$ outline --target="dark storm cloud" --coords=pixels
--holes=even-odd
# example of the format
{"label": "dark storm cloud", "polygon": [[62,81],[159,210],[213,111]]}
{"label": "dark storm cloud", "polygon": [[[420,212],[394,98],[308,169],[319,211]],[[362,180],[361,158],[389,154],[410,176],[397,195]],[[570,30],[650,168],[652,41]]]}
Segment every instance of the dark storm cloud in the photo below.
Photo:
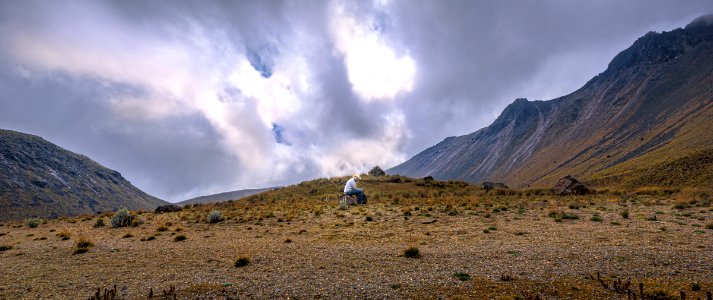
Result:
{"label": "dark storm cloud", "polygon": [[170,201],[235,189],[282,185],[316,177],[365,171],[376,163],[388,168],[448,136],[469,133],[489,124],[507,104],[517,97],[546,100],[575,90],[590,78],[605,69],[609,59],[648,31],[672,30],[713,9],[711,1],[374,1],[128,1],[29,1],[0,3],[0,127],[36,134],[76,152],[82,153],[121,173],[141,189]]}

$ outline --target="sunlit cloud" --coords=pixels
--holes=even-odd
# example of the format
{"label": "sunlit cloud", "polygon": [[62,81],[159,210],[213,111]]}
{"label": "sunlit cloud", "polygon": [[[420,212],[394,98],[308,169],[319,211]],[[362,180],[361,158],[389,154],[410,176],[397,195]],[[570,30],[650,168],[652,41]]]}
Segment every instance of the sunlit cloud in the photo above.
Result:
{"label": "sunlit cloud", "polygon": [[[392,100],[399,92],[408,92],[412,90],[416,71],[416,62],[406,54],[397,55],[385,42],[379,31],[380,25],[370,26],[369,20],[359,20],[350,15],[341,4],[333,5],[331,13],[331,27],[338,51],[343,55],[349,78],[355,92],[366,100]],[[376,3],[381,6],[385,4]]]}

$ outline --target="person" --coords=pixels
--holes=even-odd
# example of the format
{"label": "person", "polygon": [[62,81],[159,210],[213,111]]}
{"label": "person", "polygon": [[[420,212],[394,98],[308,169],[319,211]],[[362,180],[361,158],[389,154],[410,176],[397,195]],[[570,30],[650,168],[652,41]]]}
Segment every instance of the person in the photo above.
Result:
{"label": "person", "polygon": [[357,197],[357,203],[360,204],[366,204],[366,198],[362,189],[357,188],[357,186],[356,182],[361,179],[360,175],[356,172],[352,177],[352,178],[348,180],[344,188],[344,194],[349,195],[356,195]]}

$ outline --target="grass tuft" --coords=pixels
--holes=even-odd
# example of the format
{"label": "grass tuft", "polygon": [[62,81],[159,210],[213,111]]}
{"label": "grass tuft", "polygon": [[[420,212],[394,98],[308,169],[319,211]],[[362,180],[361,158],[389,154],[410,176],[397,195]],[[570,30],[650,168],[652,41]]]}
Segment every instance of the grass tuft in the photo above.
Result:
{"label": "grass tuft", "polygon": [[403,253],[404,257],[409,258],[420,258],[421,256],[418,248],[416,247],[410,247],[403,251]]}
{"label": "grass tuft", "polygon": [[176,237],[175,235],[174,241],[177,242],[183,241],[187,240],[187,237],[184,235],[177,235]]}
{"label": "grass tuft", "polygon": [[466,273],[462,273],[458,272],[460,273],[454,273],[453,276],[461,281],[466,281],[470,280],[470,275]]}
{"label": "grass tuft", "polygon": [[90,248],[94,246],[94,243],[84,238],[80,238],[75,244],[75,250],[73,251],[73,255],[82,254],[88,252]]}
{"label": "grass tuft", "polygon": [[99,218],[99,220],[98,218],[93,226],[93,228],[95,228],[104,227],[105,225],[104,219],[103,218]]}
{"label": "grass tuft", "polygon": [[234,262],[234,266],[237,267],[244,267],[250,264],[251,262],[250,258],[248,257],[240,257]]}

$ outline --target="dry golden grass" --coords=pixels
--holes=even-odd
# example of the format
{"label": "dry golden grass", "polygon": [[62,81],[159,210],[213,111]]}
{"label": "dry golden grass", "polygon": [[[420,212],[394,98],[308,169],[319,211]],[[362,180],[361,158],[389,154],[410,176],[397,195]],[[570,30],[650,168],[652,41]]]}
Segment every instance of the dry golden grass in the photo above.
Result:
{"label": "dry golden grass", "polygon": [[[174,287],[179,298],[383,298],[524,299],[538,295],[546,299],[621,299],[627,296],[603,288],[595,274],[599,271],[608,283],[613,277],[632,278],[633,285],[643,282],[647,291],[660,290],[673,296],[684,290],[690,298],[704,298],[706,291],[713,291],[713,262],[709,258],[712,250],[713,230],[706,227],[713,222],[713,211],[708,194],[683,190],[669,194],[656,192],[604,193],[588,196],[556,197],[543,190],[486,192],[478,187],[459,182],[430,182],[399,177],[400,183],[389,182],[396,177],[366,178],[359,183],[368,193],[369,205],[337,209],[337,198],[345,178],[321,179],[230,202],[198,206],[169,214],[135,213],[144,224],[127,228],[93,227],[95,219],[85,217],[53,220],[37,228],[20,227],[21,223],[6,223],[0,230],[0,245],[12,247],[0,253],[0,299],[88,298],[99,288],[116,287],[121,298],[143,298]],[[94,244],[85,254],[71,255],[82,237]],[[220,210],[223,220],[211,225],[207,217],[211,211]],[[548,216],[550,212],[575,215],[580,219],[555,219]],[[410,246],[418,249],[419,259],[408,258],[404,254]],[[67,233],[71,240],[62,240],[54,234]],[[688,203],[689,207],[675,208],[678,201]],[[700,284],[700,291],[690,290],[693,282]],[[186,236],[185,240],[176,243],[177,236]],[[596,214],[602,222],[589,220]],[[48,236],[48,240],[34,240],[39,236]],[[621,216],[626,209],[628,218]]]}

